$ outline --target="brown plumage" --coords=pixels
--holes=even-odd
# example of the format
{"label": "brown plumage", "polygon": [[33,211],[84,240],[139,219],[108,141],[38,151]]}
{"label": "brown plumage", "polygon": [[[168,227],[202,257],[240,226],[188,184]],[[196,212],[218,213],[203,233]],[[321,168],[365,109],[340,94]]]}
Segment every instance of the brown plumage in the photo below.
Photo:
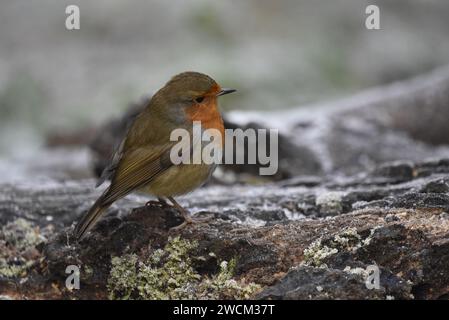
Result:
{"label": "brown plumage", "polygon": [[[211,78],[204,74],[193,72],[184,72],[174,77],[152,97],[146,108],[138,115],[129,129],[125,138],[100,178],[100,183],[107,179],[112,180],[110,185],[78,223],[75,229],[75,237],[81,241],[109,206],[114,202],[132,192],[137,191],[148,193],[161,199],[169,199],[178,210],[180,210],[187,222],[191,221],[186,212],[172,197],[187,193],[202,185],[210,176],[215,168],[214,164],[184,164],[174,165],[170,159],[170,151],[176,142],[170,142],[170,133],[177,128],[187,129],[191,134],[193,121],[200,121],[203,129],[213,128],[219,130],[224,140],[224,129],[222,119],[217,107],[217,96],[236,91],[231,89],[223,89]],[[219,141],[221,148],[224,141]]]}

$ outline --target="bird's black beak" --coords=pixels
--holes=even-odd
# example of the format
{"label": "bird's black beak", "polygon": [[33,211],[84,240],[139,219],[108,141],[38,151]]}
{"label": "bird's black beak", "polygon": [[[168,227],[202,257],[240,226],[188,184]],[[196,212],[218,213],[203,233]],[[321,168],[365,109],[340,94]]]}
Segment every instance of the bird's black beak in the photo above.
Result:
{"label": "bird's black beak", "polygon": [[226,88],[222,88],[222,90],[216,95],[219,96],[220,96],[228,94],[235,92],[237,91],[234,89]]}

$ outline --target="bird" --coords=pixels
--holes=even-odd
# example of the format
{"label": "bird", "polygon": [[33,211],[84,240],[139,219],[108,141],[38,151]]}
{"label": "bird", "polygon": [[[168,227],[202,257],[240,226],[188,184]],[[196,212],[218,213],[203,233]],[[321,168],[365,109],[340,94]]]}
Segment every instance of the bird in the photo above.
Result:
{"label": "bird", "polygon": [[[201,186],[210,178],[217,165],[216,163],[186,163],[174,164],[170,157],[170,151],[176,142],[170,140],[170,135],[173,130],[180,128],[192,133],[194,122],[199,121],[203,130],[210,129],[218,130],[223,138],[215,142],[222,151],[224,144],[224,126],[222,117],[218,107],[218,97],[237,91],[233,89],[223,88],[209,76],[200,72],[187,71],[174,76],[160,89],[153,95],[143,110],[136,117],[100,177],[97,186],[107,180],[111,183],[75,226],[74,235],[78,242],[83,240],[90,230],[110,206],[116,201],[133,192],[145,193],[157,198],[159,200],[147,202],[168,205],[167,200],[171,202],[173,207],[180,212],[184,220],[181,227],[193,222],[188,211],[177,202],[174,197],[188,193]],[[201,143],[192,144],[191,148],[201,147]]]}

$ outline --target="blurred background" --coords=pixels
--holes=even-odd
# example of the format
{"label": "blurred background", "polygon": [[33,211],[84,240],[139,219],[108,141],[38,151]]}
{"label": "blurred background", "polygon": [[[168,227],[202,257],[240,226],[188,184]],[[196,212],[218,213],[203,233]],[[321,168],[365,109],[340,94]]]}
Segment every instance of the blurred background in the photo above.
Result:
{"label": "blurred background", "polygon": [[[182,71],[193,70],[209,74],[224,86],[237,88],[239,93],[222,100],[222,110],[271,110],[293,108],[319,101],[330,100],[352,94],[366,88],[410,77],[449,63],[449,0],[369,0],[300,1],[296,0],[230,0],[156,1],[132,0],[128,1],[108,0],[93,1],[19,0],[12,1],[0,0],[0,171],[1,181],[21,176],[20,163],[37,158],[47,136],[53,132],[70,131],[100,124],[112,117],[118,117],[128,108],[129,104],[153,93],[173,75]],[[79,5],[81,14],[81,29],[69,31],[65,27],[65,7],[72,4]],[[366,30],[365,25],[365,8],[369,3],[380,6],[380,30]],[[88,153],[76,152],[72,160],[87,161]]]}

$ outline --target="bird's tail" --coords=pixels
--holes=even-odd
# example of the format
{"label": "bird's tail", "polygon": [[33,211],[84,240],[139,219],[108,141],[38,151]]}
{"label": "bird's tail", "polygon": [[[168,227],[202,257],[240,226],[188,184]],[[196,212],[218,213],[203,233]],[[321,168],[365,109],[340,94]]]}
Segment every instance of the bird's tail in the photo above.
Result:
{"label": "bird's tail", "polygon": [[108,207],[112,204],[110,203],[104,203],[104,195],[102,195],[93,205],[77,224],[74,231],[75,238],[79,241],[83,239],[87,233],[95,224]]}

